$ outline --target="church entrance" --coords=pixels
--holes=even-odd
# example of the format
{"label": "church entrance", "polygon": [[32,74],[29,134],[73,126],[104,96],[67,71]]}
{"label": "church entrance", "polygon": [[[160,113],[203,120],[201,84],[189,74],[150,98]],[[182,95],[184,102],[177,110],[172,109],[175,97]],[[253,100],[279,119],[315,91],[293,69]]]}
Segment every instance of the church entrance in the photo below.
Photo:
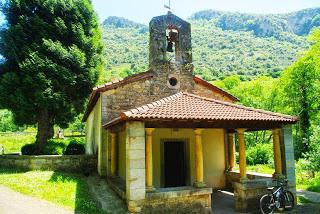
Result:
{"label": "church entrance", "polygon": [[164,186],[167,187],[171,187],[186,186],[186,147],[185,142],[181,141],[165,141],[164,144]]}

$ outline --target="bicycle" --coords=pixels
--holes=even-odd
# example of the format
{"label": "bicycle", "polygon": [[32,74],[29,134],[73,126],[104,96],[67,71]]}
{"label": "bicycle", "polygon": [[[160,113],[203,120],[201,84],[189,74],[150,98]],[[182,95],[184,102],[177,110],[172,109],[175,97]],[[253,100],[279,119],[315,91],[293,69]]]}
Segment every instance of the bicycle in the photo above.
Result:
{"label": "bicycle", "polygon": [[287,178],[283,181],[277,181],[280,183],[275,187],[270,187],[266,189],[270,192],[269,193],[262,196],[260,200],[260,209],[262,213],[263,214],[272,214],[276,209],[280,211],[284,211],[282,210],[288,211],[292,210],[294,206],[294,198],[293,193],[285,189],[284,186],[286,186],[288,182]]}

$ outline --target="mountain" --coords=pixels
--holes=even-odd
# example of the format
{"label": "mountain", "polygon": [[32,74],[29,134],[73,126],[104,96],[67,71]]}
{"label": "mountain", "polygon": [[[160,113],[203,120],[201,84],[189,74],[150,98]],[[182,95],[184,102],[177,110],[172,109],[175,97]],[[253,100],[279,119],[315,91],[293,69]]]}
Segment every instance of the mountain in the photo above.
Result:
{"label": "mountain", "polygon": [[103,25],[103,26],[108,27],[125,28],[146,28],[148,27],[144,25],[127,19],[122,17],[111,16],[104,20]]}
{"label": "mountain", "polygon": [[[320,26],[320,8],[314,8],[286,14],[276,14],[260,15],[208,10],[195,13],[187,20],[191,23],[192,29],[192,34],[193,56],[195,68],[195,73],[208,80],[214,80],[230,75],[236,74],[241,75],[241,79],[250,79],[260,75],[267,75],[276,77],[298,57],[300,53],[308,49],[309,45],[307,37],[313,27]],[[144,25],[122,18],[116,17],[110,17],[103,22],[103,36],[106,43],[106,51],[105,55],[107,62],[105,72],[103,73],[100,82],[107,81],[119,76],[122,77],[135,73],[143,71],[148,68],[148,27]]]}
{"label": "mountain", "polygon": [[264,37],[268,37],[272,36],[277,37],[281,37],[281,34],[285,32],[288,33],[293,33],[300,36],[307,35],[312,29],[314,27],[320,26],[320,8],[313,8],[309,9],[306,9],[296,12],[284,14],[270,14],[264,15],[250,14],[229,12],[225,12],[210,10],[201,11],[194,14],[191,17],[192,20],[215,20],[215,26],[219,27],[224,30],[245,31],[253,31],[254,35]]}

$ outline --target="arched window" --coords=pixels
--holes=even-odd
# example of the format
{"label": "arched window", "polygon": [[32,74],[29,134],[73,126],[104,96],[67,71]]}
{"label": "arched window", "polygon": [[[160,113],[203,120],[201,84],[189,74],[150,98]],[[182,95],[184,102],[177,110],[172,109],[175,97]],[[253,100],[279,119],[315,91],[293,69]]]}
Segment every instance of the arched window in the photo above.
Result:
{"label": "arched window", "polygon": [[179,51],[179,33],[175,26],[169,26],[166,31],[167,44],[167,48],[166,50],[167,52],[166,57],[168,61],[178,61]]}

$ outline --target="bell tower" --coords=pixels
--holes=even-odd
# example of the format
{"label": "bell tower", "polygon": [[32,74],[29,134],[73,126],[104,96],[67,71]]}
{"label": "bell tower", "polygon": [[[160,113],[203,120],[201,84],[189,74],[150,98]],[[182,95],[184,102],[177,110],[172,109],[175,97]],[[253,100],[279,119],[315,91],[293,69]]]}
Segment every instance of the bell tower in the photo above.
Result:
{"label": "bell tower", "polygon": [[[151,68],[156,65],[170,62],[183,65],[185,64],[192,63],[191,33],[191,27],[189,23],[176,16],[170,11],[166,15],[155,17],[150,21],[149,27],[150,31],[149,52],[149,67]],[[170,55],[174,57],[169,57],[169,53],[174,53]]]}
{"label": "bell tower", "polygon": [[185,91],[192,92],[194,87],[192,58],[191,35],[191,24],[178,17],[169,11],[166,15],[155,17],[150,21],[149,27],[150,31],[149,48],[149,69],[153,70],[156,76],[154,79],[154,83],[152,86],[151,93],[158,94],[161,90],[161,94],[168,96],[181,91]]}

